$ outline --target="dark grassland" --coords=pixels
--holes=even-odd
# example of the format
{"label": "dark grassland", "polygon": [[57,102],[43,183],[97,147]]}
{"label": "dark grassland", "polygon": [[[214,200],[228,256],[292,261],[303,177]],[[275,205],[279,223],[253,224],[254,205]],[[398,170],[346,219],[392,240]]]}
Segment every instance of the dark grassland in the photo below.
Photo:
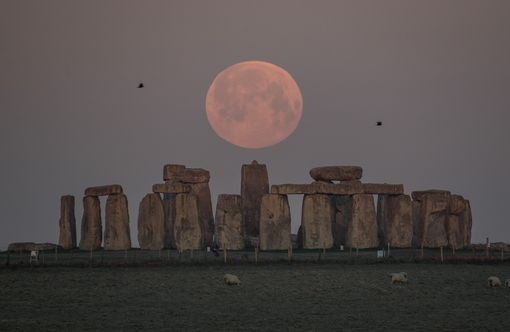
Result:
{"label": "dark grassland", "polygon": [[[83,330],[122,331],[131,330],[231,330],[308,330],[364,330],[431,331],[435,330],[510,331],[510,288],[488,289],[487,276],[496,275],[503,280],[510,277],[510,264],[484,265],[460,264],[357,264],[282,263],[278,264],[201,265],[197,264],[148,267],[102,267],[82,268],[62,267],[0,268],[0,331]],[[408,285],[391,285],[388,273],[406,271],[410,277]],[[239,286],[226,286],[222,279],[224,273],[237,274],[243,283]]]}

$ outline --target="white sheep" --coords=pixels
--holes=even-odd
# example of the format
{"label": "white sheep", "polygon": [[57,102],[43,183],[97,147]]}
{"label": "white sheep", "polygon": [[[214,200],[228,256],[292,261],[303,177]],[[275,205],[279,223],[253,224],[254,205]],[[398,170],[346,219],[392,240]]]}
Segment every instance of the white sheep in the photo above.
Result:
{"label": "white sheep", "polygon": [[501,287],[501,282],[499,278],[495,276],[491,276],[489,277],[488,278],[488,287],[491,288],[497,287]]}
{"label": "white sheep", "polygon": [[505,286],[510,288],[510,279],[506,279],[505,282]]}
{"label": "white sheep", "polygon": [[407,273],[405,272],[401,272],[397,273],[391,273],[390,275],[392,284],[401,283],[401,284],[406,283],[408,282]]}
{"label": "white sheep", "polygon": [[240,285],[241,283],[241,282],[237,276],[232,274],[225,274],[223,278],[225,283],[228,285]]}

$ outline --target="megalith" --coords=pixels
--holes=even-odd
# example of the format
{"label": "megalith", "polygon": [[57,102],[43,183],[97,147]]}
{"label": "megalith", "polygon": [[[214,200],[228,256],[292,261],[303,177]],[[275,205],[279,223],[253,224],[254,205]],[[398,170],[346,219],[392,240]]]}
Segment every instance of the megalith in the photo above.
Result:
{"label": "megalith", "polygon": [[378,247],[379,243],[378,236],[378,230],[376,218],[374,200],[372,194],[358,194],[352,196],[352,216],[347,230],[346,243],[348,247],[361,249]]}
{"label": "megalith", "polygon": [[81,225],[81,237],[79,247],[82,250],[96,250],[101,248],[102,236],[102,228],[100,204],[99,198],[95,196],[85,196],[83,199],[83,215]]}
{"label": "megalith", "polygon": [[128,202],[125,194],[110,194],[107,199],[105,211],[105,220],[104,243],[105,250],[126,250],[131,248],[131,244],[129,222]]}
{"label": "megalith", "polygon": [[383,246],[390,244],[391,247],[402,248],[408,248],[412,246],[413,231],[412,208],[411,198],[407,195],[379,195],[378,198],[377,217],[380,245]]}
{"label": "megalith", "polygon": [[450,191],[432,190],[424,191],[412,192],[412,196],[414,200],[419,202],[419,208],[414,208],[419,210],[420,215],[415,217],[415,222],[418,223],[418,240],[422,242],[417,245],[432,248],[436,248],[448,245],[448,241],[446,225],[449,213]]}
{"label": "megalith", "polygon": [[190,184],[191,188],[190,193],[194,194],[197,198],[198,214],[202,230],[204,245],[213,245],[214,227],[214,221],[209,183],[204,182],[202,183],[196,183]]}
{"label": "megalith", "polygon": [[66,195],[61,197],[60,215],[59,224],[59,244],[62,248],[66,249],[70,249],[75,248],[77,244],[76,239],[76,231],[75,208],[75,200],[74,196],[70,195]]}
{"label": "megalith", "polygon": [[199,220],[197,197],[193,194],[177,194],[175,198],[175,218],[173,231],[176,249],[180,251],[201,249],[203,244],[203,240],[202,227]]}
{"label": "megalith", "polygon": [[319,181],[350,181],[357,180],[361,179],[362,175],[362,168],[358,166],[325,166],[321,167],[317,167],[310,170],[310,175],[314,180]]}
{"label": "megalith", "polygon": [[287,250],[291,245],[291,224],[290,209],[287,195],[271,194],[264,194],[261,201],[260,222],[260,250]]}
{"label": "megalith", "polygon": [[469,208],[469,202],[459,195],[451,195],[449,203],[449,211],[446,228],[449,246],[456,249],[462,248],[470,244],[471,224],[471,220]]}
{"label": "megalith", "polygon": [[243,216],[243,228],[245,232],[244,237],[259,237],[260,208],[263,194],[269,194],[269,182],[266,164],[259,164],[256,160],[251,163],[242,165],[241,174],[241,200]]}
{"label": "megalith", "polygon": [[154,193],[148,193],[142,200],[139,205],[138,224],[138,241],[141,249],[156,250],[160,250],[164,248],[165,244],[165,232],[163,203],[160,194]]}
{"label": "megalith", "polygon": [[321,194],[312,194],[308,195],[304,195],[302,207],[302,221],[303,243],[303,248],[307,249],[330,248],[333,246],[333,241],[332,226],[335,217],[335,213],[331,198],[329,195]]}
{"label": "megalith", "polygon": [[346,246],[346,239],[348,227],[352,219],[352,195],[336,195],[332,197],[333,204],[335,208],[335,215],[334,222],[332,228],[334,247],[338,248],[343,245]]}
{"label": "megalith", "polygon": [[241,195],[220,194],[217,200],[215,221],[216,225],[216,237],[217,243],[221,249],[236,250],[244,249],[244,243],[242,225]]}

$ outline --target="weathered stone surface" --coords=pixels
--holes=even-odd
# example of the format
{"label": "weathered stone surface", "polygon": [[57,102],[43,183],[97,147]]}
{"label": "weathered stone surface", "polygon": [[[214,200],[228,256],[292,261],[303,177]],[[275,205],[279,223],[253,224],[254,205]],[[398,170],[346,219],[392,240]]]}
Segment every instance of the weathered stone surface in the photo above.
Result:
{"label": "weathered stone surface", "polygon": [[287,196],[275,194],[267,194],[262,197],[260,217],[260,250],[287,250],[291,245],[290,237],[291,231],[291,224],[290,209]]}
{"label": "weathered stone surface", "polygon": [[271,193],[276,194],[322,194],[345,195],[351,195],[356,194],[363,193],[363,188],[361,182],[354,181],[346,183],[340,183],[336,184],[323,182],[315,182],[311,184],[291,184],[271,185]]}
{"label": "weathered stone surface", "polygon": [[47,251],[51,250],[54,251],[56,247],[58,249],[56,250],[62,249],[64,249],[60,246],[55,245],[57,244],[48,243],[44,243],[24,242],[13,242],[15,243],[10,243],[7,250],[11,252],[19,252],[42,251]]}
{"label": "weathered stone surface", "polygon": [[311,195],[305,195],[303,199],[302,212],[303,248],[308,249],[329,248],[333,247],[332,223],[334,222],[335,213],[331,198],[330,196],[322,194],[315,194]]}
{"label": "weathered stone surface", "polygon": [[361,179],[362,175],[362,168],[358,166],[327,166],[323,167],[317,167],[310,170],[310,175],[314,180],[319,181],[346,181],[357,180]]}
{"label": "weathered stone surface", "polygon": [[229,250],[239,250],[244,249],[244,244],[242,224],[241,195],[232,195],[222,194],[218,196],[216,210],[216,232],[217,242],[220,248],[225,248]]}
{"label": "weathered stone surface", "polygon": [[413,234],[412,241],[412,246],[415,247],[421,247],[422,242],[423,240],[423,236],[421,226],[422,225],[421,220],[421,205],[420,201],[413,200],[411,203],[412,209]]}
{"label": "weathered stone surface", "polygon": [[303,247],[303,235],[302,226],[300,225],[298,229],[297,238],[297,248],[302,249]]}
{"label": "weathered stone surface", "polygon": [[197,197],[192,194],[177,194],[175,199],[176,209],[176,214],[174,226],[174,235],[175,245],[178,251],[202,249],[203,240],[202,227],[199,220]]}
{"label": "weathered stone surface", "polygon": [[163,179],[166,181],[172,180],[178,177],[180,173],[181,173],[186,169],[185,165],[175,164],[166,164],[168,165],[164,165],[163,174]]}
{"label": "weathered stone surface", "polygon": [[164,248],[165,244],[164,209],[162,200],[159,194],[153,193],[146,195],[139,204],[138,225],[138,241],[141,249],[154,250],[160,250]]}
{"label": "weathered stone surface", "polygon": [[402,184],[381,184],[367,183],[363,183],[363,192],[366,194],[379,194],[384,195],[382,194],[393,195],[399,195],[404,193],[404,188]]}
{"label": "weathered stone surface", "polygon": [[85,196],[105,196],[113,194],[122,194],[123,190],[121,185],[113,184],[115,185],[108,185],[102,186],[90,187],[85,190]]}
{"label": "weathered stone surface", "polygon": [[412,210],[412,205],[410,196],[406,195],[379,195],[378,198],[377,217],[377,221],[379,232],[380,245],[385,246],[389,243],[391,247],[404,248],[408,248],[412,246],[413,229]]}
{"label": "weathered stone surface", "polygon": [[76,236],[76,231],[75,208],[75,200],[74,196],[70,195],[66,195],[61,197],[60,217],[59,222],[59,245],[64,249],[71,249],[77,247]]}
{"label": "weathered stone surface", "polygon": [[466,207],[464,211],[461,215],[462,224],[463,228],[463,240],[464,246],[467,246],[471,244],[472,219],[472,216],[470,204],[469,200],[465,200]]}
{"label": "weathered stone surface", "polygon": [[190,185],[191,189],[190,193],[194,194],[197,198],[199,221],[202,227],[203,241],[204,241],[203,245],[213,245],[214,225],[214,220],[212,208],[210,188],[208,183],[196,183]]}
{"label": "weathered stone surface", "polygon": [[190,185],[186,184],[178,183],[168,183],[158,184],[154,184],[151,190],[155,193],[169,193],[174,194],[183,193],[187,193],[191,191],[191,189]]}
{"label": "weathered stone surface", "polygon": [[186,183],[190,184],[195,183],[205,183],[209,182],[210,178],[210,174],[207,170],[199,168],[179,168],[183,165],[166,165],[164,169],[164,181]]}
{"label": "weathered stone surface", "polygon": [[469,202],[459,195],[451,195],[449,202],[449,213],[446,225],[446,229],[449,246],[459,249],[470,245],[471,227],[471,214],[469,204]]}
{"label": "weathered stone surface", "polygon": [[109,195],[106,203],[105,214],[105,221],[104,244],[105,250],[126,250],[131,248],[131,244],[129,222],[128,202],[125,194],[117,194],[115,195]]}
{"label": "weathered stone surface", "polygon": [[335,218],[332,230],[333,234],[334,246],[338,248],[343,245],[346,246],[346,239],[348,227],[352,219],[352,196],[348,195],[337,195],[332,197],[334,203],[335,209]]}
{"label": "weathered stone surface", "polygon": [[346,244],[348,247],[361,249],[378,247],[379,243],[378,238],[378,231],[375,212],[374,200],[372,195],[367,194],[352,195],[352,218],[349,224],[346,239]]}
{"label": "weathered stone surface", "polygon": [[85,196],[83,199],[83,214],[81,226],[81,238],[79,246],[80,250],[96,250],[101,247],[102,237],[102,228],[100,204],[99,198],[95,196]]}
{"label": "weathered stone surface", "polygon": [[163,196],[164,220],[165,236],[164,244],[165,242],[165,247],[170,248],[175,248],[174,228],[176,213],[176,194],[165,193]]}
{"label": "weathered stone surface", "polygon": [[424,247],[435,248],[443,246],[447,246],[448,242],[446,228],[446,224],[448,216],[450,194],[443,192],[429,192],[418,196],[420,199],[420,209],[421,214],[419,222],[419,232],[422,236],[422,243]]}
{"label": "weathered stone surface", "polygon": [[465,200],[462,196],[454,194],[450,196],[449,205],[449,213],[451,214],[458,215],[462,213],[466,208]]}
{"label": "weathered stone surface", "polygon": [[422,201],[424,196],[424,195],[428,195],[432,194],[441,196],[450,197],[451,194],[450,191],[443,190],[431,189],[432,190],[417,191],[413,191],[411,194],[413,200],[416,201]]}
{"label": "weathered stone surface", "polygon": [[250,164],[246,164],[242,165],[241,174],[241,200],[243,216],[243,227],[245,232],[244,236],[257,237],[259,236],[260,208],[263,195],[269,193],[269,182],[266,164],[258,164],[255,160]]}

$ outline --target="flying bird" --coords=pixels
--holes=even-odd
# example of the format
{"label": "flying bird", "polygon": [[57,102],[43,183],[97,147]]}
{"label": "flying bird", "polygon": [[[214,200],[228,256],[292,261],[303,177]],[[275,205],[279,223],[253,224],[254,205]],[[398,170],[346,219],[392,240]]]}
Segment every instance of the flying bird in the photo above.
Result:
{"label": "flying bird", "polygon": [[144,84],[142,83],[141,82],[138,86],[138,88],[144,88]]}
{"label": "flying bird", "polygon": [[376,126],[382,126],[382,121],[377,121],[376,124]]}

